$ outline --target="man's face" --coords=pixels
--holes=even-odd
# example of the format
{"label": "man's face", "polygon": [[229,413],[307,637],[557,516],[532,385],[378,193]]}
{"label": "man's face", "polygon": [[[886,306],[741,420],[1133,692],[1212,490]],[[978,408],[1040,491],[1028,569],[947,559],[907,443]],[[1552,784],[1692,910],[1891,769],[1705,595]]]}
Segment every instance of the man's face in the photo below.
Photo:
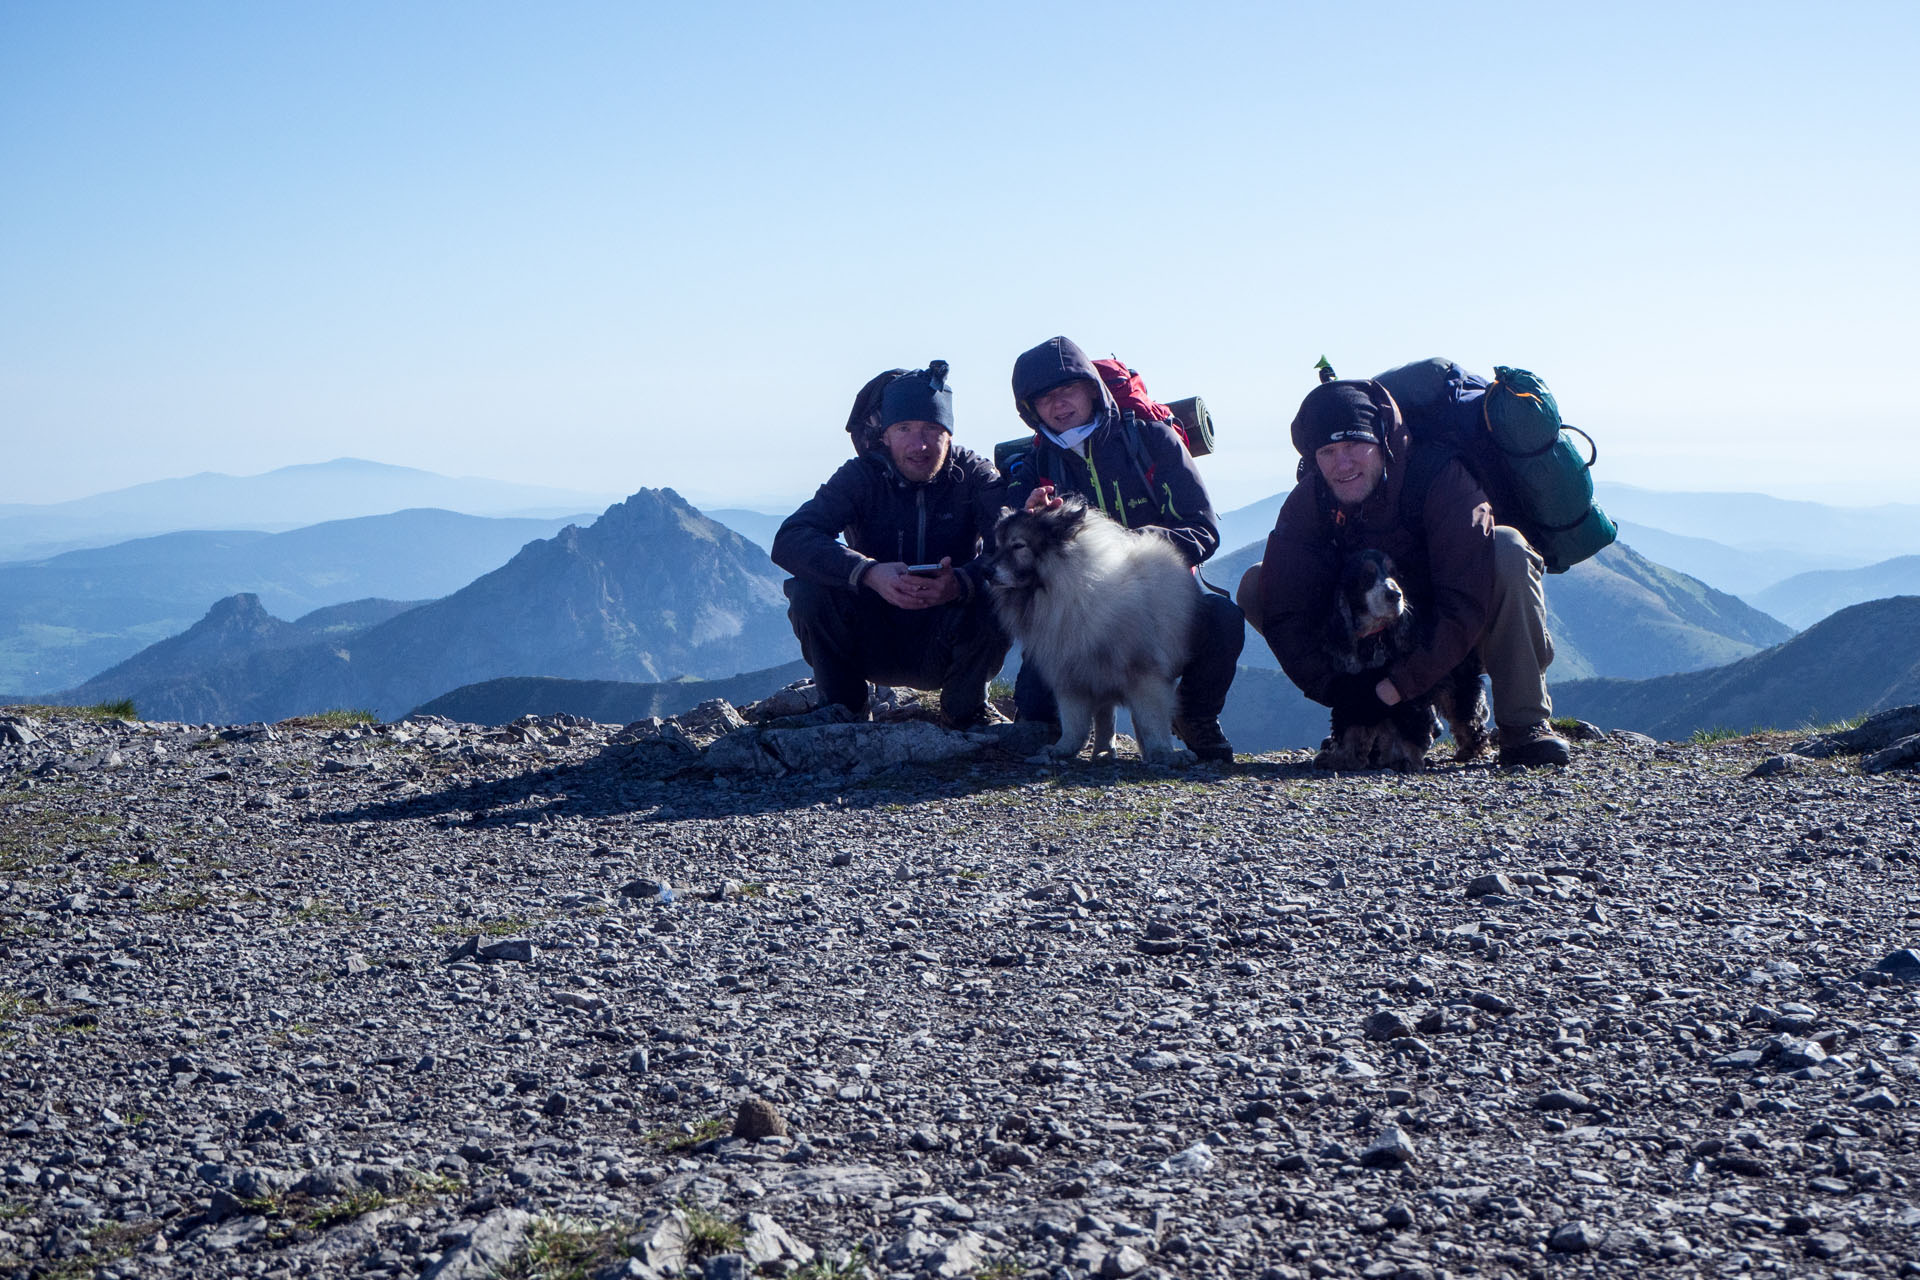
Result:
{"label": "man's face", "polygon": [[905,420],[888,427],[883,434],[882,441],[896,469],[911,483],[927,483],[944,468],[948,459],[950,436],[939,424],[920,420]]}
{"label": "man's face", "polygon": [[1034,398],[1033,405],[1035,412],[1046,425],[1056,433],[1081,426],[1092,420],[1097,396],[1095,384],[1082,378],[1049,389]]}
{"label": "man's face", "polygon": [[1336,441],[1315,450],[1315,461],[1323,478],[1337,501],[1347,505],[1356,505],[1367,499],[1378,485],[1384,473],[1384,455],[1379,445],[1370,442]]}

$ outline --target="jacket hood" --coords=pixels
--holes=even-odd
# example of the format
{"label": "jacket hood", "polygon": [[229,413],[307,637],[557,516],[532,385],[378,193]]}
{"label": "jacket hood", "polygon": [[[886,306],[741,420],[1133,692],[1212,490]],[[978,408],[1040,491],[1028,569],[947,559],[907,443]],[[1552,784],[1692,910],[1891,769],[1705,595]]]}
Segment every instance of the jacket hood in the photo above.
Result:
{"label": "jacket hood", "polygon": [[1065,382],[1082,379],[1091,381],[1099,392],[1102,417],[1111,419],[1116,413],[1115,403],[1089,357],[1071,340],[1063,336],[1056,336],[1024,352],[1016,359],[1012,376],[1012,388],[1017,410],[1024,423],[1038,432],[1043,425],[1032,409],[1032,401],[1037,395]]}

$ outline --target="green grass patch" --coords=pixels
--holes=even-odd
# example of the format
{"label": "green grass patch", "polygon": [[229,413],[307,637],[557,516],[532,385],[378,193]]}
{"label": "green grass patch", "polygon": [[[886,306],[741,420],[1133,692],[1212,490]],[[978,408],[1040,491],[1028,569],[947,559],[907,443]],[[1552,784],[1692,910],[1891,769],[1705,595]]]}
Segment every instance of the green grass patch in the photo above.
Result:
{"label": "green grass patch", "polygon": [[1859,728],[1869,717],[1870,713],[1862,712],[1854,716],[1820,724],[1806,723],[1800,726],[1798,732],[1809,735],[1824,735],[1841,733]]}
{"label": "green grass patch", "polygon": [[723,1254],[740,1252],[744,1245],[744,1234],[739,1226],[695,1205],[682,1203],[680,1208],[685,1217],[687,1238],[686,1251],[690,1263],[699,1264],[708,1258]]}
{"label": "green grass patch", "polygon": [[1743,732],[1724,726],[1696,728],[1690,736],[1689,741],[1696,745],[1707,745],[1736,739],[1746,736]]}
{"label": "green grass patch", "polygon": [[348,709],[331,709],[314,714],[294,717],[279,722],[279,726],[291,728],[337,729],[379,723],[379,717],[375,711],[362,708]]}
{"label": "green grass patch", "polygon": [[823,1252],[813,1261],[793,1274],[792,1280],[872,1280],[875,1274],[869,1264],[864,1250],[857,1248],[830,1256]]}
{"label": "green grass patch", "polygon": [[45,718],[74,718],[100,720],[119,719],[132,721],[138,719],[134,701],[129,698],[84,705],[25,704],[10,705],[0,709],[12,713]]}
{"label": "green grass patch", "polygon": [[0,993],[0,1025],[4,1025],[20,1019],[36,1016],[47,1012],[47,1007],[40,1001],[10,993]]}
{"label": "green grass patch", "polygon": [[590,1222],[577,1219],[541,1216],[530,1224],[521,1247],[496,1274],[503,1280],[585,1280],[593,1273],[630,1255],[623,1241],[624,1229],[620,1224]]}
{"label": "green grass patch", "polygon": [[674,1153],[690,1150],[702,1143],[722,1136],[730,1131],[730,1121],[721,1117],[714,1117],[692,1124],[684,1124],[676,1129],[660,1129],[649,1132],[642,1140],[658,1146],[663,1152]]}
{"label": "green grass patch", "polygon": [[57,853],[72,847],[90,847],[111,840],[127,819],[117,814],[72,814],[53,808],[17,809],[8,811],[0,828],[0,871],[22,871],[50,860]]}
{"label": "green grass patch", "polygon": [[385,1194],[376,1190],[365,1190],[355,1192],[341,1199],[315,1206],[303,1220],[303,1225],[312,1230],[322,1231],[353,1220],[386,1206],[390,1202]]}

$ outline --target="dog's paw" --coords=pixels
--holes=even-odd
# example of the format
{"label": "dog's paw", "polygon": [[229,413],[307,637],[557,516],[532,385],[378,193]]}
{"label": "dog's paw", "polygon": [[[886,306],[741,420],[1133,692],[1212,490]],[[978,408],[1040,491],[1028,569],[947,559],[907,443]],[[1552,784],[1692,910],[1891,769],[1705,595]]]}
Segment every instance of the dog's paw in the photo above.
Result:
{"label": "dog's paw", "polygon": [[1198,762],[1197,754],[1184,747],[1171,747],[1162,751],[1154,752],[1143,756],[1144,762],[1154,767],[1185,768]]}

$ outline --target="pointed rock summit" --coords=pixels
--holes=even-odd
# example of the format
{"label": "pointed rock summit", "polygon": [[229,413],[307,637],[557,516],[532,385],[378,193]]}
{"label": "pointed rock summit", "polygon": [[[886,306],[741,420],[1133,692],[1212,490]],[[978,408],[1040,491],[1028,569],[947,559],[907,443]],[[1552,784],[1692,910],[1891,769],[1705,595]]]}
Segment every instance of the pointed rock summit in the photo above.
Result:
{"label": "pointed rock summit", "polygon": [[223,600],[196,626],[68,693],[77,700],[133,697],[144,714],[187,720],[272,720],[334,707],[366,707],[392,719],[457,686],[514,675],[653,682],[687,676],[717,678],[780,664],[797,656],[781,586],[784,576],[758,547],[703,515],[671,490],[641,489],[587,527],[569,526],[552,537],[527,543],[510,561],[454,593],[352,634],[288,646],[290,624],[271,618],[251,595]]}

